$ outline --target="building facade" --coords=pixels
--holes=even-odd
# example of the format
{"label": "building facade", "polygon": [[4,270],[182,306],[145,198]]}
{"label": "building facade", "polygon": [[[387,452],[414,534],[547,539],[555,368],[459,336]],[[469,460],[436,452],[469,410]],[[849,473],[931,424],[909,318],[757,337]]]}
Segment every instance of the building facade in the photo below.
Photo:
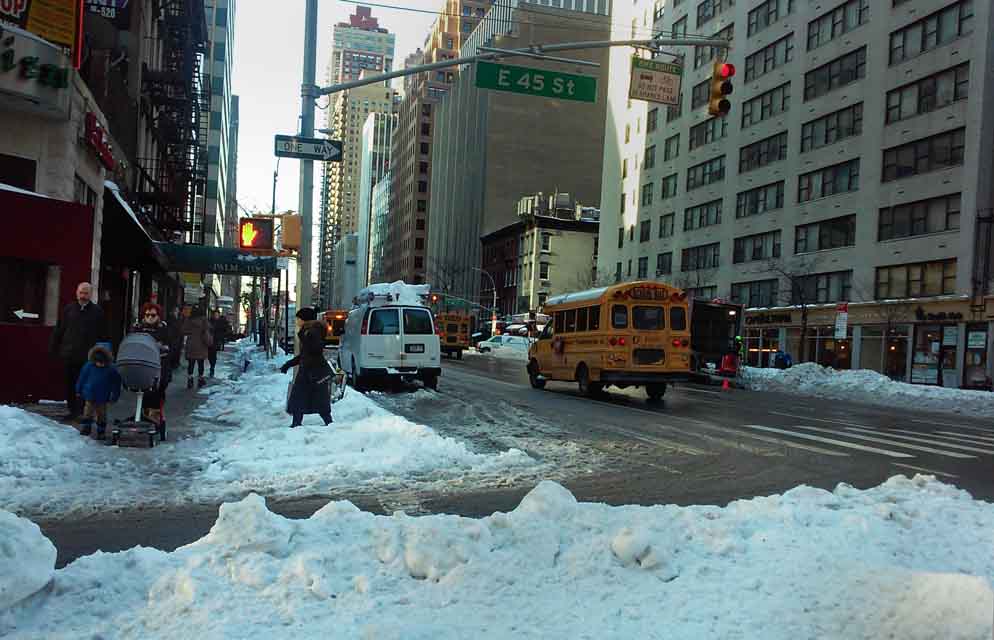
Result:
{"label": "building facade", "polygon": [[[571,185],[578,201],[600,203],[601,187],[599,180],[577,180],[578,176],[600,176],[604,150],[604,128],[590,123],[604,121],[607,90],[607,54],[605,48],[570,52],[570,57],[598,62],[603,66],[580,71],[598,77],[595,103],[568,101],[476,88],[475,67],[465,69],[437,110],[433,143],[435,158],[432,176],[431,224],[428,242],[428,281],[436,281],[441,273],[458,272],[458,292],[465,298],[477,299],[481,286],[488,286],[472,268],[482,263],[478,239],[514,222],[517,199],[521,193],[534,193],[554,185]],[[562,9],[514,0],[498,0],[462,48],[460,55],[473,55],[481,45],[512,49],[537,42],[552,43],[579,39],[608,40],[612,18],[605,14],[610,7],[580,2],[577,9]],[[530,59],[527,66],[577,72],[576,66]]]}
{"label": "building facade", "polygon": [[349,16],[349,21],[337,24],[333,29],[333,49],[327,72],[329,84],[336,84],[360,78],[361,74],[364,70],[383,72],[392,70],[396,35],[379,26],[377,18],[373,17],[369,7],[356,6],[355,13]]}
{"label": "building facade", "polygon": [[[387,272],[389,279],[418,283],[425,282],[431,190],[435,112],[458,74],[458,68],[454,67],[404,77],[404,101],[400,104],[398,127],[393,156],[398,169],[392,173],[391,191],[393,219],[390,229]],[[405,59],[405,67],[456,58],[466,39],[474,32],[494,0],[439,0],[442,10],[426,40],[424,47]]]}
{"label": "building facade", "polygon": [[358,279],[358,234],[351,233],[343,236],[341,240],[335,246],[335,263],[334,275],[335,279],[332,296],[328,307],[335,309],[351,309],[353,299],[359,290],[356,286]]}
{"label": "building facade", "polygon": [[[803,359],[848,368],[862,336],[900,335],[894,352],[911,354],[920,373],[865,358],[859,363],[913,382],[960,386],[980,368],[991,371],[990,352],[966,346],[991,341],[991,222],[994,119],[983,108],[994,96],[990,77],[992,12],[989,2],[908,0],[894,3],[849,0],[826,6],[780,0],[733,4],[707,1],[685,3],[654,12],[650,2],[622,3],[614,37],[626,35],[629,19],[662,33],[733,37],[728,60],[737,67],[730,115],[716,119],[707,113],[709,78],[718,52],[707,47],[684,51],[681,104],[675,107],[627,100],[629,51],[612,50],[607,130],[614,143],[605,147],[601,240],[602,258],[618,280],[656,277],[684,287],[697,296],[729,298],[751,307],[777,309],[746,328],[752,354],[783,346],[798,360],[801,349],[799,306],[860,303],[839,344],[821,316],[808,330]],[[889,323],[879,320],[910,304]],[[868,345],[863,354],[879,351]]]}
{"label": "building facade", "polygon": [[390,203],[391,176],[389,171],[373,186],[371,202],[371,226],[370,233],[367,282],[372,283],[382,282],[387,279],[386,262],[386,241],[391,223]]}
{"label": "building facade", "polygon": [[373,212],[373,192],[375,187],[389,173],[391,157],[391,140],[397,119],[396,114],[372,112],[368,116],[362,130],[360,179],[357,232],[358,242],[357,288],[362,290],[368,283],[371,262],[372,230],[374,225]]}

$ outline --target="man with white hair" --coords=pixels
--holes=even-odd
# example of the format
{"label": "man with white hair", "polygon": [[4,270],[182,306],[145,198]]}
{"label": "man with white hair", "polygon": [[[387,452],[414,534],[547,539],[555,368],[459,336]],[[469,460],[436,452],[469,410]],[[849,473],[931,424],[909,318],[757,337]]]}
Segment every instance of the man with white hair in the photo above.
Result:
{"label": "man with white hair", "polygon": [[50,340],[50,354],[64,361],[65,385],[68,411],[64,419],[73,420],[80,415],[82,407],[74,389],[81,370],[87,361],[88,352],[97,342],[106,340],[108,334],[104,313],[101,308],[91,301],[92,287],[89,282],[81,282],[76,289],[76,300],[63,308]]}

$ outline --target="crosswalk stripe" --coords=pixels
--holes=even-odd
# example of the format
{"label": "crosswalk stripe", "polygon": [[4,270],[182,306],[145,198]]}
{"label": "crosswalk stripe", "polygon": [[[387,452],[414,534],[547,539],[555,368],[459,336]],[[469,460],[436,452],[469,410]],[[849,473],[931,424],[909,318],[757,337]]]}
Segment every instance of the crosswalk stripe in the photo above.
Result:
{"label": "crosswalk stripe", "polygon": [[846,441],[800,433],[781,429],[756,425],[741,425],[745,428],[753,429],[785,435],[848,448],[880,454],[896,458],[914,458],[914,455],[854,443]]}
{"label": "crosswalk stripe", "polygon": [[953,432],[943,431],[938,431],[937,434],[945,434],[949,436],[954,436],[965,440],[978,441],[990,443],[994,443],[994,438],[990,438],[981,436],[977,436],[972,434],[965,434]]}
{"label": "crosswalk stripe", "polygon": [[836,419],[832,419],[818,418],[788,413],[784,412],[771,411],[768,413],[775,415],[796,418],[806,420],[857,427],[866,427],[867,425]]}
{"label": "crosswalk stripe", "polygon": [[927,473],[929,474],[949,477],[954,478],[958,478],[958,475],[941,471],[933,470],[903,463],[893,462],[893,466],[905,468]]}
{"label": "crosswalk stripe", "polygon": [[[715,425],[697,420],[686,418],[679,418],[682,420],[693,423],[702,428],[748,438],[763,442],[826,455],[838,457],[849,457],[848,453],[836,451],[812,445],[808,445],[778,438],[763,436],[758,434],[744,433],[737,429]],[[730,446],[737,446],[737,443],[728,441]]]}
{"label": "crosswalk stripe", "polygon": [[[874,442],[881,443],[908,449],[926,452],[948,457],[964,459],[974,459],[975,456],[967,454],[945,451],[925,446],[899,442],[882,438],[865,435],[851,434],[845,434],[849,437]],[[837,430],[828,429],[803,425],[795,425],[795,428],[801,428],[825,433],[838,434]]]}
{"label": "crosswalk stripe", "polygon": [[931,420],[912,419],[909,421],[936,426],[940,426],[958,428],[966,428],[973,429],[990,433],[994,433],[994,430],[980,427],[974,427],[962,424],[956,424]]}
{"label": "crosswalk stripe", "polygon": [[[979,453],[994,455],[994,450],[967,446],[966,445],[954,444],[932,440],[925,438],[894,434],[890,437],[916,442],[920,442],[928,444],[939,444],[948,448]],[[883,432],[874,430],[851,427],[847,427],[846,431],[857,431],[869,433],[890,433],[890,431]]]}

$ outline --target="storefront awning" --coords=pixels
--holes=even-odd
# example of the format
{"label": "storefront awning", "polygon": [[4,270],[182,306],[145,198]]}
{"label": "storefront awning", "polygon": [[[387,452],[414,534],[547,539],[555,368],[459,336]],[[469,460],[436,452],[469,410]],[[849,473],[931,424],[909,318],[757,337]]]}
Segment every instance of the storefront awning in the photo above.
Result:
{"label": "storefront awning", "polygon": [[257,256],[232,248],[185,244],[156,243],[168,259],[170,271],[174,271],[203,274],[208,273],[230,275],[254,276],[273,275],[278,273],[276,256]]}
{"label": "storefront awning", "polygon": [[116,184],[106,180],[105,185],[103,226],[101,242],[102,263],[137,269],[150,269],[164,272],[168,267],[165,255],[158,247],[138,219],[132,208],[122,196]]}

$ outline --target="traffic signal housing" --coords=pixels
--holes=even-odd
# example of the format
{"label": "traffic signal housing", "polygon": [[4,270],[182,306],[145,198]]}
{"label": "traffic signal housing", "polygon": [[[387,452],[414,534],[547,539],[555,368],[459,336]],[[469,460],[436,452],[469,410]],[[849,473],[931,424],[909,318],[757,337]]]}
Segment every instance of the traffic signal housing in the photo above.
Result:
{"label": "traffic signal housing", "polygon": [[730,100],[727,98],[733,91],[731,79],[735,74],[735,66],[726,62],[716,62],[713,66],[713,71],[710,86],[710,96],[708,106],[708,113],[713,116],[724,116],[729,113],[731,106]]}
{"label": "traffic signal housing", "polygon": [[256,252],[272,252],[274,248],[274,218],[241,218],[239,226],[239,248],[245,250]]}

